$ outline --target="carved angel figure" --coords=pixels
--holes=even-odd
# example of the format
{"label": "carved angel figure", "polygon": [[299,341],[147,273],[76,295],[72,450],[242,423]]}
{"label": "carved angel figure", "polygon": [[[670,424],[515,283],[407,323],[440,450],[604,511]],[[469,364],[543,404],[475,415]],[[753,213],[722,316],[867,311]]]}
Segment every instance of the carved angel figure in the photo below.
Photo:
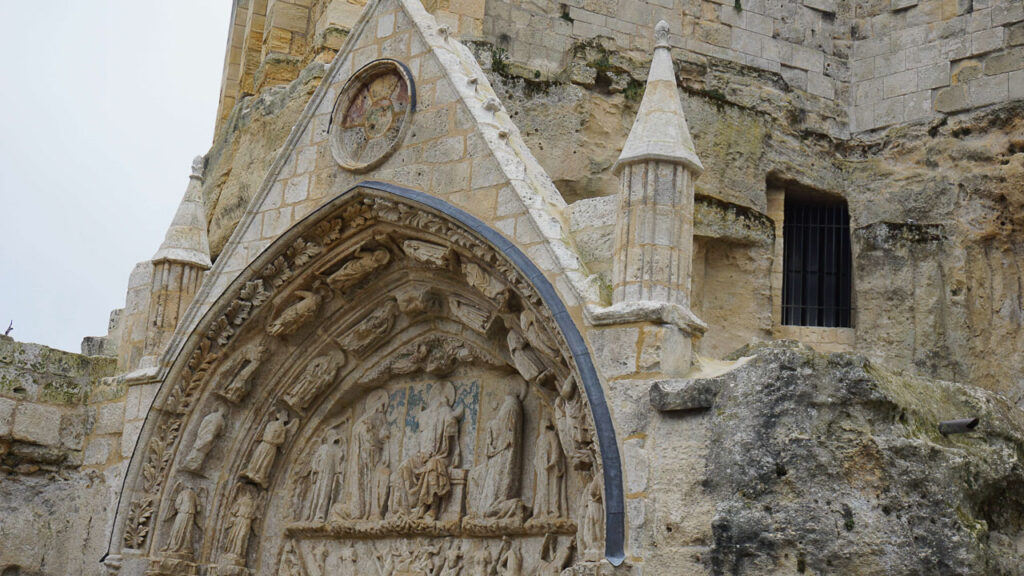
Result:
{"label": "carved angel figure", "polygon": [[539,325],[539,321],[536,315],[530,310],[527,309],[522,311],[520,318],[520,326],[527,341],[537,350],[542,353],[552,357],[557,356],[557,351],[554,343]]}
{"label": "carved angel figure", "polygon": [[566,465],[561,445],[551,416],[545,413],[540,426],[540,431],[534,465],[536,476],[535,494],[532,515],[534,519],[562,517],[566,513],[567,506],[564,488],[564,480],[566,472]]}
{"label": "carved angel figure", "polygon": [[348,478],[342,516],[356,520],[382,520],[388,493],[390,474],[387,441],[389,437],[386,418],[389,400],[387,392],[383,390],[374,390],[367,398],[363,415],[353,425],[350,443],[350,457],[347,463],[346,478]]}
{"label": "carved angel figure", "polygon": [[604,530],[603,489],[601,478],[595,475],[585,490],[581,492],[579,508],[580,517],[579,538],[581,552],[585,560],[596,561],[600,559],[603,550]]}
{"label": "carved angel figure", "polygon": [[216,410],[205,417],[201,422],[191,449],[185,461],[182,466],[183,469],[193,472],[198,472],[201,468],[216,438],[222,429],[224,424],[224,417],[221,410]]}
{"label": "carved angel figure", "polygon": [[238,403],[247,396],[251,388],[251,381],[266,352],[266,347],[261,342],[246,348],[239,354],[239,358],[229,365],[225,372],[226,380],[219,393],[233,403]]}
{"label": "carved angel figure", "polygon": [[523,412],[520,398],[516,393],[510,393],[505,396],[500,407],[487,425],[485,453],[487,459],[485,479],[482,488],[481,498],[483,515],[487,517],[507,517],[520,508],[508,505],[510,501],[518,501],[519,482],[521,473]]}
{"label": "carved angel figure", "polygon": [[265,489],[275,461],[279,448],[286,440],[289,431],[297,426],[298,420],[290,420],[287,411],[280,410],[274,419],[267,423],[247,467],[242,473],[242,477]]}
{"label": "carved angel figure", "polygon": [[476,576],[489,576],[493,574],[495,569],[494,560],[491,552],[485,542],[481,542],[481,548],[471,557],[469,574]]}
{"label": "carved angel figure", "polygon": [[301,299],[287,308],[270,323],[266,329],[267,333],[272,336],[285,336],[295,332],[314,316],[322,303],[323,299],[320,295],[312,291],[299,290],[293,294]]}
{"label": "carved angel figure", "polygon": [[415,517],[426,518],[432,521],[438,518],[451,491],[451,469],[461,465],[461,451],[459,443],[460,423],[464,412],[462,408],[454,409],[455,390],[451,382],[444,382],[432,393],[429,404],[420,419],[421,440],[426,444],[421,450],[406,460],[399,469],[402,486],[407,496],[406,501]]}
{"label": "carved angel figure", "polygon": [[328,285],[334,290],[340,293],[348,290],[375,270],[384,266],[390,261],[390,254],[387,249],[381,248],[368,252],[362,252],[363,245],[359,245],[353,257],[327,278]]}
{"label": "carved angel figure", "polygon": [[302,373],[297,384],[285,394],[283,400],[290,406],[298,410],[304,410],[333,381],[338,370],[345,362],[345,354],[339,351],[332,354],[324,355],[313,359]]}
{"label": "carved angel figure", "polygon": [[513,365],[523,378],[529,382],[537,382],[549,372],[536,356],[533,350],[525,339],[519,333],[514,330],[509,330],[507,337],[507,341],[510,355],[513,361]]}
{"label": "carved angel figure", "polygon": [[174,519],[167,544],[163,550],[169,554],[191,558],[193,554],[193,531],[198,525],[198,516],[200,512],[200,497],[192,488],[184,487],[179,481],[174,488],[176,495],[174,499]]}

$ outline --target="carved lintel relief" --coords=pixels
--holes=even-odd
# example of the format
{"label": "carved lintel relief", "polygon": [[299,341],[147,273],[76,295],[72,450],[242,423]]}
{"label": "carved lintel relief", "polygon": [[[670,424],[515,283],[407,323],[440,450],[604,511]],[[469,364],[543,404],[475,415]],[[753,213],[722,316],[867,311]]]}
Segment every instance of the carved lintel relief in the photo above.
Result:
{"label": "carved lintel relief", "polygon": [[561,332],[529,282],[491,247],[443,217],[398,200],[355,195],[281,250],[269,249],[266,261],[215,318],[180,370],[169,375],[170,391],[147,437],[131,502],[127,505],[124,548],[147,551],[152,574],[199,573],[234,576],[358,574],[448,576],[552,574],[601,552],[604,524],[602,484],[588,404]]}

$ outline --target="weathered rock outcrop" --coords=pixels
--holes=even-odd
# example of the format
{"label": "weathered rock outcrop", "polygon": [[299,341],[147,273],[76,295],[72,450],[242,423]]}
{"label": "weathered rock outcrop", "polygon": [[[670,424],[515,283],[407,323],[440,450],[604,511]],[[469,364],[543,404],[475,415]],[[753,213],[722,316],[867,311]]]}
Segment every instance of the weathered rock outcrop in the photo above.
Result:
{"label": "weathered rock outcrop", "polygon": [[[709,432],[706,475],[702,488],[715,504],[708,554],[702,559],[713,574],[844,574],[848,575],[937,574],[1024,575],[1024,415],[998,394],[950,382],[925,380],[884,370],[860,356],[844,354],[823,355],[790,341],[742,349],[736,356],[754,356],[732,372],[701,383],[719,389],[706,420]],[[968,434],[944,436],[938,432],[938,421],[967,417],[980,417],[980,425]]]}

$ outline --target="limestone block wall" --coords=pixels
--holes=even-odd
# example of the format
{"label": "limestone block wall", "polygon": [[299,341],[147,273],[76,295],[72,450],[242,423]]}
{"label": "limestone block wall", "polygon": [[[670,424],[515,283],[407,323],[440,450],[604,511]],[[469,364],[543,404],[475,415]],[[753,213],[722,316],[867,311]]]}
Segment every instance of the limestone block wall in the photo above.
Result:
{"label": "limestone block wall", "polygon": [[132,450],[122,450],[125,387],[110,378],[116,368],[116,358],[88,357],[55,350],[40,345],[20,343],[0,335],[0,517],[0,570],[16,569],[22,574],[103,574],[99,561],[104,551],[125,460]]}
{"label": "limestone block wall", "polygon": [[985,0],[952,2],[941,0],[894,0],[890,2],[854,2],[852,27],[855,35],[850,63],[853,86],[851,124],[855,132],[903,123],[934,118],[940,115],[994,104],[1024,97],[1024,4],[1016,0]]}

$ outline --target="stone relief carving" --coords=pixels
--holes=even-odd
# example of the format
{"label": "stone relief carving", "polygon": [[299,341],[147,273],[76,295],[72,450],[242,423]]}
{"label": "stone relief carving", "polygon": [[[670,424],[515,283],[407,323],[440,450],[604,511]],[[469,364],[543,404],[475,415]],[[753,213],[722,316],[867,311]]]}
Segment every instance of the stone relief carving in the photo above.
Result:
{"label": "stone relief carving", "polygon": [[380,248],[367,252],[363,251],[364,244],[357,247],[353,256],[349,259],[336,271],[327,277],[327,283],[335,292],[344,293],[377,270],[384,267],[390,262],[391,256],[387,248]]}
{"label": "stone relief carving", "polygon": [[347,464],[347,472],[348,482],[344,501],[339,512],[340,517],[353,520],[383,520],[388,498],[391,472],[387,444],[389,434],[385,419],[389,401],[387,393],[382,390],[376,390],[368,396],[365,404],[364,415],[353,425],[351,439],[351,457]]}
{"label": "stone relief carving", "polygon": [[266,346],[260,342],[245,348],[239,355],[237,359],[229,363],[223,372],[224,380],[218,393],[230,402],[237,404],[246,398],[252,386],[252,379],[267,351]]}
{"label": "stone relief carving", "polygon": [[174,505],[174,514],[167,519],[174,518],[169,538],[163,550],[171,556],[189,560],[193,559],[193,534],[195,529],[199,527],[199,516],[201,508],[201,497],[205,499],[205,491],[201,491],[199,495],[193,488],[185,487],[179,482],[173,491]]}
{"label": "stone relief carving", "polygon": [[191,449],[182,466],[184,470],[197,473],[201,471],[206,458],[214,442],[223,428],[225,421],[222,409],[218,409],[204,417],[200,425]]}
{"label": "stone relief carving", "polygon": [[449,266],[452,251],[450,246],[441,245],[418,240],[411,239],[403,242],[402,247],[406,255],[419,262],[431,265],[440,268],[445,268]]}
{"label": "stone relief carving", "polygon": [[[303,338],[333,339],[346,353],[329,362],[318,356],[303,370],[282,370],[299,376],[270,378],[270,362],[257,391],[256,371],[269,355],[291,354],[303,344],[295,340],[252,339],[253,330],[270,332],[270,325],[279,325],[278,337],[296,332],[344,303],[307,284],[316,277],[317,258],[332,259],[326,247],[376,219],[424,227],[434,234],[448,233],[442,220],[383,202],[362,206],[344,226],[335,218],[262,272],[259,291],[223,316],[232,333],[219,329],[191,355],[187,370],[170,397],[165,414],[175,415],[192,402],[205,379],[203,371],[219,367],[213,390],[241,407],[269,398],[280,407],[287,406],[321,431],[307,438],[308,453],[288,469],[280,463],[300,422],[283,409],[258,429],[257,443],[232,473],[247,481],[225,496],[215,532],[223,537],[214,543],[209,574],[247,574],[245,556],[253,534],[267,531],[260,523],[266,501],[277,498],[281,476],[298,487],[295,506],[279,524],[290,541],[269,569],[284,574],[373,573],[371,545],[397,537],[413,537],[407,551],[385,552],[393,574],[531,574],[571,563],[578,548],[565,540],[572,534],[590,542],[603,533],[603,493],[587,504],[565,494],[591,488],[595,462],[586,401],[562,361],[564,345],[529,285],[515,279],[514,272],[457,230],[450,235],[451,244],[411,245],[398,234],[391,250],[430,267],[432,273],[464,276],[471,287],[496,303],[490,310],[461,294],[458,299],[480,311],[474,328],[471,313],[456,314],[449,289],[420,289],[403,298],[398,288],[381,306],[340,334],[330,329],[302,330]],[[502,384],[492,389],[501,402],[483,419],[463,396],[466,378],[484,369],[508,370],[509,361],[529,384],[534,403],[527,409],[521,396]],[[377,349],[388,337],[400,338],[415,313],[429,319],[441,314],[474,331],[490,345],[469,344],[459,335],[427,332],[380,360]],[[346,361],[346,371],[367,391],[358,405],[345,405],[350,419],[319,423],[304,410],[315,409]],[[157,481],[140,486],[154,496],[183,423],[174,417],[158,422],[164,441],[148,440],[146,451],[152,454]],[[215,425],[214,411],[189,426],[198,426],[181,468],[196,458],[203,461],[225,425]],[[424,383],[421,398],[414,402],[411,392],[392,403],[389,383],[405,375]],[[134,542],[144,543],[151,512],[145,513],[146,499],[138,499]],[[389,263],[392,251],[380,247],[389,259],[354,282],[372,286],[374,273]],[[496,526],[516,525],[499,547]],[[260,304],[272,298],[288,307],[260,311]],[[224,348],[240,335],[246,347],[232,351]],[[481,483],[469,482],[470,469],[482,469]],[[461,388],[428,378],[452,376]],[[598,519],[588,529],[569,518]],[[305,290],[288,285],[289,278],[304,279]],[[259,319],[247,333],[245,320],[252,315]],[[427,560],[421,554],[424,549],[438,550]],[[160,512],[177,521],[164,503]],[[370,261],[378,250],[361,252]],[[506,371],[504,379],[520,380]],[[496,386],[483,380],[475,386]],[[408,414],[394,412],[408,405]]]}
{"label": "stone relief carving", "polygon": [[346,358],[343,352],[338,351],[334,353],[320,356],[313,359],[303,372],[298,381],[284,396],[283,400],[287,405],[296,410],[305,410],[313,400],[317,397],[333,382],[339,368],[345,364]]}
{"label": "stone relief carving", "polygon": [[280,448],[285,442],[289,433],[298,426],[298,419],[290,419],[288,411],[282,410],[277,413],[273,419],[266,424],[247,466],[240,476],[262,488],[267,488],[269,478]]}
{"label": "stone relief carving", "polygon": [[396,300],[388,300],[357,325],[345,336],[337,341],[343,348],[361,357],[382,340],[390,333],[393,327],[399,310]]}
{"label": "stone relief carving", "polygon": [[449,297],[449,306],[453,315],[470,327],[479,332],[486,333],[490,325],[491,314],[487,311],[483,310],[468,300],[454,295]]}
{"label": "stone relief carving", "polygon": [[603,485],[600,477],[595,475],[586,488],[580,495],[580,503],[578,508],[580,516],[580,522],[578,539],[582,556],[586,561],[597,561],[601,559],[604,543],[604,531]]}
{"label": "stone relief carving", "polygon": [[314,317],[323,302],[323,296],[314,290],[298,290],[292,295],[300,300],[287,307],[268,324],[266,330],[269,335],[277,337],[293,334]]}

